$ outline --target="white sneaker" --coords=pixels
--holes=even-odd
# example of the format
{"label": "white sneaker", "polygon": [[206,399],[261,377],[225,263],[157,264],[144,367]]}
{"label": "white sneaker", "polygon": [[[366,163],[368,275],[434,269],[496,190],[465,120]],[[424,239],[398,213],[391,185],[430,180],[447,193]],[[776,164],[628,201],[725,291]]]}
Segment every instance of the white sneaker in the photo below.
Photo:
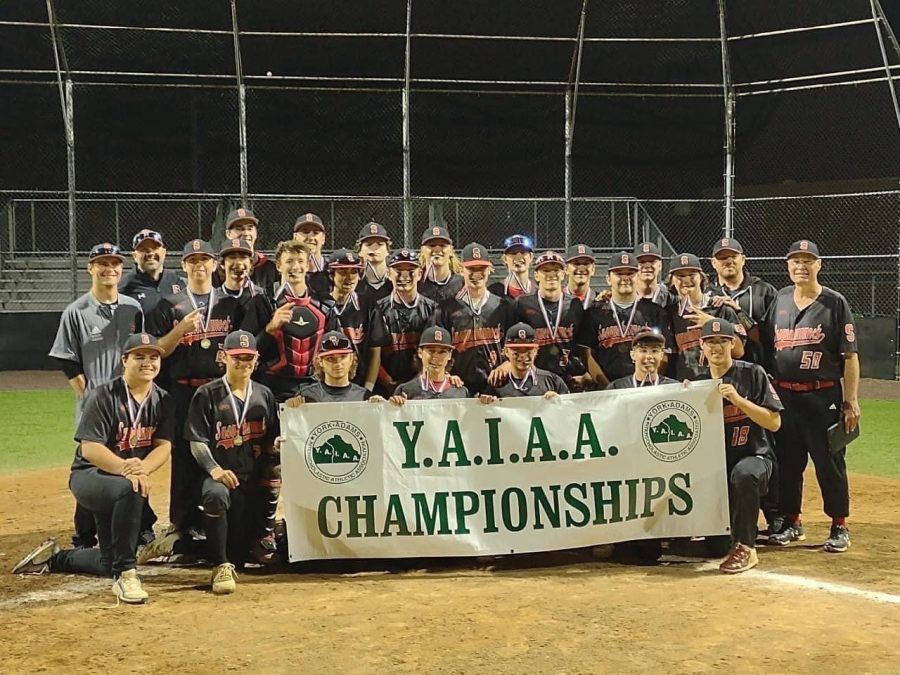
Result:
{"label": "white sneaker", "polygon": [[211,583],[213,593],[221,595],[234,593],[236,589],[236,574],[234,565],[230,563],[223,563],[213,568]]}
{"label": "white sneaker", "polygon": [[148,593],[144,591],[139,577],[138,577],[135,569],[131,569],[121,573],[120,577],[113,583],[113,592],[120,601],[130,604],[141,604],[147,601],[149,597]]}

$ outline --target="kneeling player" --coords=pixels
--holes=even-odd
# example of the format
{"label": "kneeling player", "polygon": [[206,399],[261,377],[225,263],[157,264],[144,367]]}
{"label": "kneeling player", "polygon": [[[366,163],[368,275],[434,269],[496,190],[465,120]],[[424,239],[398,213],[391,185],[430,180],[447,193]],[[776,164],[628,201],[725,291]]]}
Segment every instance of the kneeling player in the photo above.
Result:
{"label": "kneeling player", "polygon": [[533,327],[524,323],[516,323],[507,330],[504,351],[504,355],[509,361],[509,377],[505,384],[493,388],[492,397],[498,398],[532,396],[542,396],[546,399],[551,399],[560,394],[569,394],[568,387],[560,376],[552,372],[536,368],[534,364],[539,348]]}
{"label": "kneeling player", "polygon": [[449,331],[440,327],[430,327],[423,332],[419,341],[418,354],[421,365],[419,374],[409,381],[397,386],[389,401],[397,405],[402,405],[409,399],[415,400],[426,399],[457,399],[470,397],[467,388],[455,381],[448,371],[453,354],[452,340]]}
{"label": "kneeling player", "polygon": [[229,594],[235,591],[235,566],[242,567],[247,560],[252,538],[260,533],[252,531],[269,504],[257,477],[273,462],[277,464],[279,423],[275,396],[267,386],[250,381],[258,360],[255,337],[247,331],[234,331],[224,341],[225,376],[200,387],[191,401],[185,433],[195,459],[207,475],[202,482],[201,501],[210,562],[213,566],[211,585],[214,594]]}
{"label": "kneeling player", "polygon": [[124,344],[122,362],[124,375],[94,389],[86,399],[75,440],[79,442],[68,484],[79,505],[94,515],[100,548],[60,549],[54,539],[46,541],[29,554],[13,569],[13,573],[41,573],[46,572],[83,573],[115,578],[113,592],[121,602],[140,604],[149,599],[136,572],[136,552],[143,508],[150,491],[150,476],[169,459],[174,432],[174,404],[168,394],[153,383],[160,369],[162,349],[154,337],[143,333],[130,336]]}
{"label": "kneeling player", "polygon": [[724,412],[726,459],[729,482],[732,540],[732,549],[719,568],[724,573],[740,573],[755,567],[759,563],[755,547],[760,497],[766,495],[774,466],[774,453],[763,430],[774,432],[780,428],[783,407],[762,366],[732,359],[732,343],[736,338],[734,325],[724,320],[714,319],[703,325],[701,336],[701,348],[709,366],[710,378],[722,378],[718,390],[726,401]]}

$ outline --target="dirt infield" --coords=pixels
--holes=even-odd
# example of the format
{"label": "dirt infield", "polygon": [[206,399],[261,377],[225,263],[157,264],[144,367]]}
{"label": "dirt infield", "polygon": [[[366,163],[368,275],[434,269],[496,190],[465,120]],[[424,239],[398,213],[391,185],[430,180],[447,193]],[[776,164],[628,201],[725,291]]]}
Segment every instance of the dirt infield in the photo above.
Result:
{"label": "dirt infield", "polygon": [[[396,573],[312,574],[285,570],[272,574],[244,573],[235,596],[217,598],[206,591],[207,569],[151,566],[142,573],[152,600],[147,606],[115,608],[108,581],[73,576],[15,577],[7,572],[19,557],[49,534],[69,538],[72,507],[64,468],[0,476],[0,610],[5,630],[0,655],[3,672],[84,669],[112,672],[216,672],[242,670],[337,672],[417,671],[457,673],[478,670],[501,672],[640,672],[663,666],[670,672],[896,672],[900,662],[900,606],[816,589],[794,589],[766,573],[776,572],[900,595],[900,514],[895,506],[900,481],[854,475],[853,548],[845,555],[827,555],[815,545],[827,536],[814,479],[809,475],[807,509],[808,546],[760,550],[761,571],[728,578],[698,558],[668,556],[664,565],[634,568],[578,551],[502,560],[493,572],[468,566]],[[165,499],[154,494],[154,507],[165,514]]]}

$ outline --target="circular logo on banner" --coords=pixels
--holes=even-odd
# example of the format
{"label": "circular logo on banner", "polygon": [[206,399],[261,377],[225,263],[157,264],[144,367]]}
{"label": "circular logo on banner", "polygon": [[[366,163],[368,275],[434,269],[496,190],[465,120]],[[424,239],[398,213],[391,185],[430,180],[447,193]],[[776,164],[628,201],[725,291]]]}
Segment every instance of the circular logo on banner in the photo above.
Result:
{"label": "circular logo on banner", "polygon": [[369,453],[368,441],[362,431],[354,425],[345,421],[329,421],[319,425],[311,431],[305,447],[305,460],[310,473],[320,480],[330,484],[340,484],[347,483],[359,477],[366,469]]}
{"label": "circular logo on banner", "polygon": [[693,407],[681,401],[667,400],[654,405],[645,416],[642,425],[642,439],[649,453],[659,460],[666,462],[677,462],[688,456],[699,443],[701,426],[699,414]]}

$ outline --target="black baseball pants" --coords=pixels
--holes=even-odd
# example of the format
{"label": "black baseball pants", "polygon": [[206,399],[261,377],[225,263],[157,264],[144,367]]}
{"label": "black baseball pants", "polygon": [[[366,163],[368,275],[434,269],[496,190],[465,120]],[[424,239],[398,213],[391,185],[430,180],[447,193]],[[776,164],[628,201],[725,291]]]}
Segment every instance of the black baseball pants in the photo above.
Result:
{"label": "black baseball pants", "polygon": [[761,498],[766,494],[773,474],[774,464],[769,457],[754,455],[742,458],[733,465],[729,472],[729,495],[732,536],[732,541],[751,547],[755,546],[757,531],[757,524]]}
{"label": "black baseball pants", "polygon": [[208,556],[211,564],[215,566],[229,561],[240,568],[246,562],[252,534],[254,530],[252,501],[254,489],[249,477],[240,478],[240,485],[232,490],[207,475],[202,484],[201,499],[204,525],[207,537]]}
{"label": "black baseball pants", "polygon": [[197,463],[190,451],[190,443],[183,437],[189,407],[196,388],[175,382],[172,386],[171,393],[175,402],[175,440],[173,444],[171,456],[172,465],[171,470],[169,519],[171,524],[180,532],[186,532],[190,527],[200,525],[201,519],[199,507],[200,486],[205,473]]}

